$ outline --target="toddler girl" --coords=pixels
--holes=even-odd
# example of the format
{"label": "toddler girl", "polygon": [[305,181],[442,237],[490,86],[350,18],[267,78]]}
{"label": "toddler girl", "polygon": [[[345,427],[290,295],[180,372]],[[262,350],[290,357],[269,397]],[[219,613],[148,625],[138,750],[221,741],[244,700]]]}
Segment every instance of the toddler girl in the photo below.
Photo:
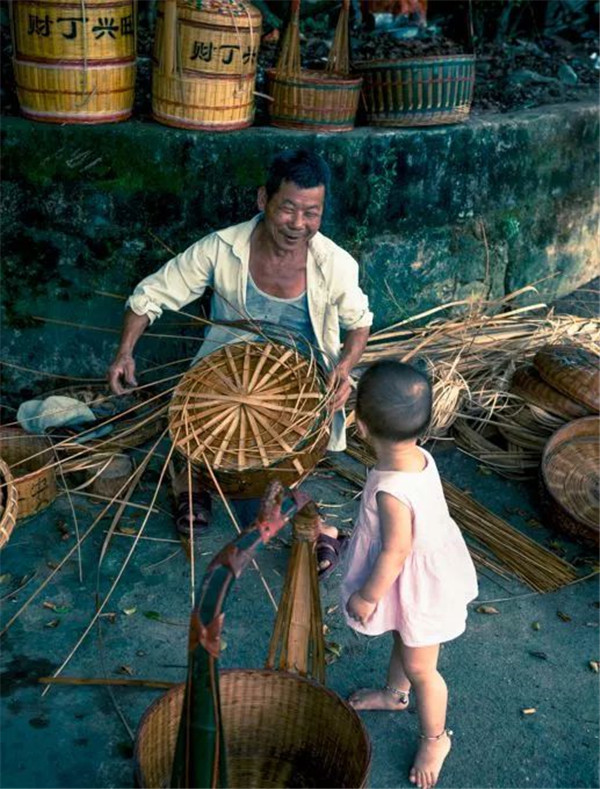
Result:
{"label": "toddler girl", "polygon": [[369,473],[363,493],[358,519],[348,549],[342,586],[342,599],[348,624],[358,632],[375,636],[392,630],[394,642],[384,688],[360,690],[348,699],[355,709],[406,710],[411,687],[414,691],[421,728],[420,743],[408,779],[424,789],[434,786],[451,745],[451,732],[446,729],[447,685],[437,669],[440,643],[456,638],[465,630],[468,603],[478,595],[475,569],[459,529],[450,516],[433,456],[416,444],[431,419],[432,395],[428,379],[407,364],[384,360],[369,367],[358,383],[356,411],[359,433],[371,444],[378,462]]}

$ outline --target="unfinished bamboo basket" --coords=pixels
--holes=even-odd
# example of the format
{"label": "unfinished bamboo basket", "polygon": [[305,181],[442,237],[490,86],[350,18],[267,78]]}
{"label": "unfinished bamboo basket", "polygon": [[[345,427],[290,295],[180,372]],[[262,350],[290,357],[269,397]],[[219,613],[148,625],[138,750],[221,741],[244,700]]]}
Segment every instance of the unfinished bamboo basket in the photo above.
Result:
{"label": "unfinished bamboo basket", "polygon": [[214,486],[211,471],[215,474],[224,492],[239,497],[260,497],[269,481],[276,478],[289,487],[314,467],[323,454],[328,439],[331,417],[326,406],[327,389],[324,372],[314,360],[305,359],[295,348],[273,342],[241,342],[225,346],[203,358],[183,376],[174,394],[169,410],[169,430],[176,449],[196,466],[208,485]]}
{"label": "unfinished bamboo basket", "polygon": [[124,121],[132,114],[136,71],[136,31],[135,0],[21,0],[9,5],[12,15],[13,63],[19,101],[23,115],[34,120],[57,123],[90,124]]}
{"label": "unfinished bamboo basket", "polygon": [[547,443],[543,456],[541,469],[543,501],[549,518],[556,528],[598,546],[600,539],[600,416],[589,416],[569,423],[558,430]]}
{"label": "unfinished bamboo basket", "polygon": [[54,457],[51,443],[46,437],[29,434],[17,427],[0,427],[0,455],[9,467],[18,495],[18,521],[36,514],[53,502],[57,495],[56,477],[53,465]]}
{"label": "unfinished bamboo basket", "polygon": [[16,522],[18,511],[18,492],[13,477],[9,468],[5,461],[0,456],[0,550],[4,547],[10,538]]}
{"label": "unfinished bamboo basket", "polygon": [[325,71],[302,70],[300,66],[299,37],[299,1],[292,3],[292,16],[283,42],[280,56],[276,68],[267,70],[268,90],[273,99],[269,109],[272,125],[283,128],[330,132],[349,131],[353,129],[359,100],[362,78],[349,75],[348,40],[349,6],[348,0],[344,0],[341,11],[327,67]]}
{"label": "unfinished bamboo basket", "polygon": [[254,113],[254,93],[257,58],[260,40],[262,17],[257,8],[244,0],[164,0],[159,4],[155,38],[152,98],[153,115],[156,120],[167,125],[190,129],[224,131],[244,128],[252,124]]}
{"label": "unfinished bamboo basket", "polygon": [[370,125],[393,126],[423,126],[456,123],[465,121],[469,114],[473,96],[475,76],[475,57],[471,55],[449,55],[386,61],[365,61],[354,64],[355,72],[363,77],[362,98],[367,120]]}
{"label": "unfinished bamboo basket", "polygon": [[578,345],[568,344],[562,345],[546,345],[539,349],[533,358],[533,364],[544,381],[570,399],[580,404],[592,413],[600,413],[600,356]]}

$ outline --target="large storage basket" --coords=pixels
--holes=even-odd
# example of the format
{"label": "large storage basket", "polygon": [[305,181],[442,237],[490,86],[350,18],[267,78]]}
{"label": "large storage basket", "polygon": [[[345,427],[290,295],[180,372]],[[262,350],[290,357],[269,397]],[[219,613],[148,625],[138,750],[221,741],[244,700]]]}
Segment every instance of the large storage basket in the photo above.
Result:
{"label": "large storage basket", "polygon": [[18,506],[17,502],[18,496],[17,489],[8,465],[0,457],[0,549],[2,549],[8,541],[14,528],[17,518]]}
{"label": "large storage basket", "polygon": [[276,69],[267,70],[268,90],[273,99],[270,109],[270,120],[275,127],[332,132],[353,130],[359,101],[362,78],[343,76],[317,71],[302,70],[298,75],[278,75]]}
{"label": "large storage basket", "polygon": [[21,0],[9,3],[12,14],[13,59],[18,98],[23,114],[30,119],[48,122],[90,124],[121,121],[130,117],[133,105],[136,69],[136,24],[134,0]]}
{"label": "large storage basket", "polygon": [[600,416],[589,416],[566,424],[549,439],[543,454],[541,470],[543,498],[548,514],[555,527],[577,538],[581,538],[598,546],[599,542],[600,514]]}
{"label": "large storage basket", "polygon": [[475,77],[475,59],[473,55],[452,55],[388,61],[366,61],[355,64],[355,71],[363,77],[362,95],[366,117],[368,124],[386,126],[422,126],[455,123],[466,120],[471,107]]}
{"label": "large storage basket", "polygon": [[57,495],[56,477],[54,469],[55,456],[49,440],[42,436],[31,435],[17,427],[0,427],[0,455],[10,469],[18,495],[18,521],[35,514],[53,502]]}
{"label": "large storage basket", "polygon": [[[316,682],[296,675],[273,671],[235,669],[220,672],[220,698],[227,749],[229,786],[242,788],[301,787],[364,787],[367,781],[371,755],[368,737],[357,713],[337,695]],[[136,782],[141,787],[163,787],[169,785],[175,745],[182,707],[184,684],[169,691],[149,707],[139,726],[134,753]]]}
{"label": "large storage basket", "polygon": [[[174,29],[165,11],[168,7],[164,2],[159,5],[155,39],[152,96],[153,117],[163,124],[190,129],[222,131],[244,128],[251,124],[254,116],[254,89],[262,20],[260,12],[248,2],[240,0],[205,0],[200,4],[178,0],[176,7],[176,25]],[[174,47],[168,47],[164,35],[175,36]]]}
{"label": "large storage basket", "polygon": [[174,394],[169,411],[169,430],[177,450],[198,467],[209,485],[213,485],[208,466],[212,469],[225,493],[241,497],[260,497],[269,481],[277,477],[287,487],[313,468],[322,455],[328,439],[330,419],[327,406],[328,395],[324,373],[314,360],[306,359],[296,349],[274,342],[242,342],[226,346],[205,357],[184,375]]}

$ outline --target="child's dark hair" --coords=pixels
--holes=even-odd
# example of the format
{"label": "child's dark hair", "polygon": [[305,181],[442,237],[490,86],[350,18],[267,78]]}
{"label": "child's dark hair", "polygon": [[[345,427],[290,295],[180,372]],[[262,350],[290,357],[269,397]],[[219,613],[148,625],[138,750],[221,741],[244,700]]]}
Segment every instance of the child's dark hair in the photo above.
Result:
{"label": "child's dark hair", "polygon": [[392,360],[382,360],[371,365],[360,378],[357,389],[356,410],[357,417],[363,422],[372,436],[391,441],[402,441],[416,438],[423,434],[430,422],[432,409],[432,388],[426,376],[408,364]]}
{"label": "child's dark hair", "polygon": [[323,185],[327,194],[330,181],[330,168],[321,156],[311,151],[303,149],[286,150],[274,157],[269,166],[265,186],[268,200],[278,191],[283,181],[288,181],[292,182],[302,189],[308,189]]}

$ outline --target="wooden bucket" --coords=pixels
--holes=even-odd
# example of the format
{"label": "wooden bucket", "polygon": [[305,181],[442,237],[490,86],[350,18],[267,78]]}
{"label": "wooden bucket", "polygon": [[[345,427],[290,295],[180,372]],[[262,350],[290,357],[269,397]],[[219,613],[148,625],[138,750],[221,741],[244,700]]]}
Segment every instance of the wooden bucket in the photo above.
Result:
{"label": "wooden bucket", "polygon": [[57,495],[56,477],[54,467],[50,467],[55,460],[50,441],[46,437],[33,435],[17,427],[0,427],[0,455],[9,467],[17,490],[18,498],[18,521],[41,511],[54,501]]}
{"label": "wooden bucket", "polygon": [[249,3],[242,0],[203,0],[200,8],[194,2],[167,0],[159,4],[155,38],[152,95],[153,116],[157,121],[170,126],[192,129],[222,131],[244,128],[252,124],[254,114],[254,93],[257,57],[260,41],[262,17],[259,11]]}
{"label": "wooden bucket", "polygon": [[456,123],[466,120],[469,114],[473,96],[475,76],[475,57],[471,55],[450,55],[388,61],[366,61],[355,64],[355,71],[363,77],[362,97],[367,120],[370,125],[393,126],[423,126]]}
{"label": "wooden bucket", "polygon": [[203,358],[183,376],[174,394],[169,411],[169,430],[176,449],[196,466],[208,485],[215,487],[210,468],[224,492],[236,497],[260,497],[271,479],[278,478],[285,487],[292,485],[313,468],[322,456],[327,443],[331,416],[327,409],[328,395],[324,373],[314,360],[305,359],[296,349],[273,342],[241,342],[226,346]]}
{"label": "wooden bucket", "polygon": [[329,74],[325,72],[304,70],[296,75],[277,74],[277,69],[267,70],[268,90],[273,99],[269,109],[271,124],[283,128],[330,132],[349,131],[353,129],[359,101],[362,78]]}
{"label": "wooden bucket", "polygon": [[598,546],[600,541],[600,416],[590,416],[567,423],[549,439],[543,454],[541,470],[543,500],[548,516],[555,527],[575,537]]}
{"label": "wooden bucket", "polygon": [[[232,669],[220,671],[220,699],[227,750],[228,786],[244,788],[319,787],[363,787],[367,785],[371,754],[369,739],[357,713],[337,695],[313,680],[278,671]],[[169,786],[175,745],[182,709],[184,685],[180,684],[169,691],[148,707],[138,729],[134,753],[136,786],[151,788]]]}
{"label": "wooden bucket", "polygon": [[13,60],[18,97],[23,115],[34,120],[57,123],[90,124],[123,121],[131,115],[133,105],[136,69],[136,33],[135,0],[21,0],[9,4],[12,10]]}
{"label": "wooden bucket", "polygon": [[18,492],[8,465],[0,457],[0,549],[2,549],[8,541],[13,530],[16,522],[18,510]]}

